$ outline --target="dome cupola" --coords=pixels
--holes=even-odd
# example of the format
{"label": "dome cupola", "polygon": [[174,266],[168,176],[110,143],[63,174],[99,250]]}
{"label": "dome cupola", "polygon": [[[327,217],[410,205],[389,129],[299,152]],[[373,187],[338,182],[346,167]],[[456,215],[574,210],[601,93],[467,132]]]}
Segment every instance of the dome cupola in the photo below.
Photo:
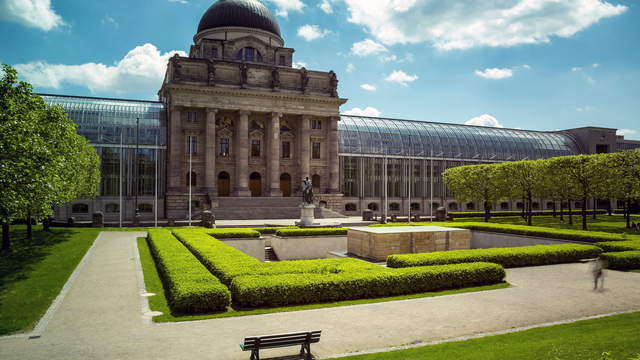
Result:
{"label": "dome cupola", "polygon": [[219,0],[209,7],[202,17],[199,23],[197,32],[199,33],[205,30],[224,27],[242,27],[258,29],[270,32],[280,37],[280,28],[274,16],[261,0]]}

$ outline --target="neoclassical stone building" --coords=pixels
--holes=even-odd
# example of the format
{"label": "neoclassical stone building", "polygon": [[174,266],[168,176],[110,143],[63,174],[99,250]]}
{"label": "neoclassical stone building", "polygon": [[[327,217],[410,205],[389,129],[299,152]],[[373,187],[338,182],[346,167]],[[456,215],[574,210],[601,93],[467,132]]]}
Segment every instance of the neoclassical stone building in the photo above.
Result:
{"label": "neoclassical stone building", "polygon": [[339,189],[338,134],[339,108],[346,100],[338,97],[336,73],[292,68],[294,49],[284,47],[278,23],[263,3],[256,0],[221,0],[212,5],[202,17],[189,52],[189,57],[174,56],[169,63],[159,96],[167,111],[168,146],[166,216],[182,218],[187,210],[190,184],[193,202],[199,208],[217,208],[219,197],[284,197],[299,196],[301,179],[310,177],[318,194],[337,194]]}

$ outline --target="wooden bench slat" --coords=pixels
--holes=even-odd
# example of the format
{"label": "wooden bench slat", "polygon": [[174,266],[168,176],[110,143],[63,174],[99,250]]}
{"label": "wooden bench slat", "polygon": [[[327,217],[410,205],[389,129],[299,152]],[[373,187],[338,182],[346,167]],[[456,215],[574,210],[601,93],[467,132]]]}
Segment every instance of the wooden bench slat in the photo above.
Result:
{"label": "wooden bench slat", "polygon": [[277,337],[283,337],[295,335],[305,335],[309,333],[313,335],[319,335],[321,334],[321,330],[315,330],[313,331],[301,332],[297,332],[278,334],[263,335],[257,336],[251,336],[245,337],[245,341],[247,339],[256,339],[258,338],[263,339],[267,339]]}
{"label": "wooden bench slat", "polygon": [[[307,343],[307,341],[305,340],[288,341],[286,340],[273,340],[271,341],[266,342],[261,342],[259,343],[259,347],[277,347],[291,345],[291,346],[296,345],[301,345]],[[244,348],[250,349],[256,347],[256,343],[252,343],[248,344],[244,344]],[[319,339],[313,339],[308,343],[315,343],[319,342]]]}
{"label": "wooden bench slat", "polygon": [[[274,340],[291,340],[293,341],[298,339],[302,339],[304,340],[308,338],[307,334],[303,334],[304,335],[289,336],[285,337],[281,337],[259,338],[253,338],[249,339],[249,338],[245,339],[245,343],[251,343],[255,342],[259,340],[261,342],[266,342]],[[320,338],[320,334],[316,334],[318,335],[311,335],[310,338],[313,339]]]}
{"label": "wooden bench slat", "polygon": [[243,351],[254,350],[258,350],[264,348],[271,348],[291,346],[302,345],[308,343],[310,344],[319,342],[321,334],[321,330],[315,330],[313,331],[288,333],[245,337],[244,342],[240,346]]}

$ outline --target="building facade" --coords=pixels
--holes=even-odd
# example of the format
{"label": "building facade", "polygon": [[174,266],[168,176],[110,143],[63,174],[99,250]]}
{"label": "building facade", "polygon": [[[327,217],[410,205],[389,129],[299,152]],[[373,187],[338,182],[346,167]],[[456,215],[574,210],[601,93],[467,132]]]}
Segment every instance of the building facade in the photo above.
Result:
{"label": "building facade", "polygon": [[[286,48],[274,15],[258,0],[219,0],[207,10],[200,21],[187,57],[174,56],[169,61],[157,102],[50,95],[42,95],[46,102],[63,107],[78,125],[78,130],[96,149],[102,160],[102,178],[99,197],[91,200],[78,200],[56,210],[56,217],[62,220],[72,216],[87,221],[93,212],[102,211],[107,221],[131,221],[136,210],[147,220],[153,217],[181,220],[198,217],[202,210],[211,209],[219,219],[242,217],[270,218],[291,217],[296,213],[302,178],[312,179],[318,205],[342,214],[355,215],[366,209],[388,214],[429,213],[435,207],[444,206],[453,211],[480,210],[472,203],[461,204],[451,197],[440,175],[446,168],[463,165],[625,150],[640,147],[640,142],[617,137],[615,129],[591,127],[552,132],[482,127],[431,122],[340,115],[338,108],[347,101],[337,95],[337,74],[292,67],[294,49]],[[500,202],[495,208],[503,210],[517,210],[518,202]],[[533,208],[546,209],[554,205],[540,200]]]}

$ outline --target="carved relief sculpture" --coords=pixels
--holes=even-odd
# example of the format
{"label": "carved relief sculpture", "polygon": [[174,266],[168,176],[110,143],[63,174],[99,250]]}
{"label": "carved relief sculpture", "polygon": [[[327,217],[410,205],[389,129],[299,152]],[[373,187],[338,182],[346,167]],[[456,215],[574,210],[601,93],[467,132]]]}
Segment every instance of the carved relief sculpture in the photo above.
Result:
{"label": "carved relief sculpture", "polygon": [[245,63],[241,63],[243,64],[240,64],[241,86],[241,88],[245,88],[248,78],[248,67]]}
{"label": "carved relief sculpture", "polygon": [[208,67],[208,85],[211,86],[215,86],[215,66],[213,61],[211,60],[209,60],[207,65]]}
{"label": "carved relief sculpture", "polygon": [[307,91],[309,80],[308,73],[305,67],[302,67],[301,70],[300,75],[301,73],[301,79],[302,91],[303,93],[307,93]]}
{"label": "carved relief sculpture", "polygon": [[330,86],[329,87],[330,93],[332,97],[338,97],[337,89],[338,85],[338,82],[336,74],[332,69],[329,73],[329,82]]}
{"label": "carved relief sculpture", "polygon": [[179,62],[179,56],[180,55],[176,54],[172,57],[173,69],[173,79],[176,80],[180,80],[181,78],[181,65]]}
{"label": "carved relief sculpture", "polygon": [[280,86],[280,76],[279,71],[277,67],[275,67],[272,69],[271,76],[271,86],[273,90],[278,90]]}

